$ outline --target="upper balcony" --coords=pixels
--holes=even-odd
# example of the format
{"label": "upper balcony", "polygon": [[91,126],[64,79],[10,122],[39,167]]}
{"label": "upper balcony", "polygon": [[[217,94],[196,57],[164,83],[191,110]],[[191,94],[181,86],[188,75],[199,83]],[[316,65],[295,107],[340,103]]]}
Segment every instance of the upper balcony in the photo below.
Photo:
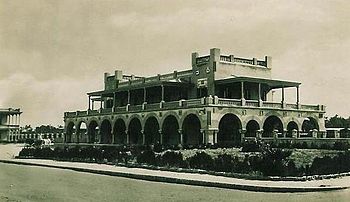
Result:
{"label": "upper balcony", "polygon": [[233,107],[251,109],[270,109],[287,110],[302,111],[324,113],[325,111],[325,105],[306,105],[286,103],[276,102],[263,101],[251,100],[231,99],[221,98],[215,96],[213,97],[198,98],[196,99],[182,100],[167,102],[152,103],[152,104],[143,103],[142,105],[127,105],[122,107],[108,108],[101,108],[97,110],[91,110],[71,112],[65,112],[64,115],[65,118],[81,117],[99,115],[103,115],[115,113],[120,114],[134,112],[160,111],[162,110],[185,109],[191,108],[210,107]]}

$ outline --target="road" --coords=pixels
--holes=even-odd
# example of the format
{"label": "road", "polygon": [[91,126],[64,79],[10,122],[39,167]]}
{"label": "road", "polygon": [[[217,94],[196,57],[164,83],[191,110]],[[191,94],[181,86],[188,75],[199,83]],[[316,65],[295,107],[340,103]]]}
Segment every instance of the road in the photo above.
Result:
{"label": "road", "polygon": [[99,175],[66,170],[18,165],[13,165],[0,163],[0,201],[131,201],[135,202],[140,201],[237,201],[267,201],[271,202],[278,201],[306,201],[310,202],[317,201],[349,201],[350,195],[350,190],[312,193],[265,193],[223,189],[172,184],[145,181],[109,176]]}

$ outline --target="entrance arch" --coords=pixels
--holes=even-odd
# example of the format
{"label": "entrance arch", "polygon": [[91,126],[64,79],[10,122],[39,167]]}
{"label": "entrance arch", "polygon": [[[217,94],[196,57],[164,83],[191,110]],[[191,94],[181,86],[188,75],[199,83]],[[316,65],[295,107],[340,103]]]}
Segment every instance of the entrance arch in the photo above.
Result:
{"label": "entrance arch", "polygon": [[145,142],[146,145],[160,143],[159,125],[157,119],[154,117],[150,117],[146,120],[144,128]]}
{"label": "entrance arch", "polygon": [[180,136],[178,131],[179,127],[179,125],[177,120],[174,115],[170,115],[165,118],[162,126],[163,138],[163,144],[168,145],[178,145],[180,142]]}
{"label": "entrance arch", "polygon": [[317,120],[311,117],[307,117],[309,118],[305,118],[302,124],[302,132],[303,134],[307,134],[307,136],[312,136],[312,134],[313,130],[317,130],[317,131],[319,130],[319,126],[318,125]]}
{"label": "entrance arch", "polygon": [[240,144],[241,142],[241,131],[242,125],[240,119],[235,115],[230,113],[223,116],[220,120],[219,124],[218,139],[217,137],[218,144],[235,146]]}
{"label": "entrance arch", "polygon": [[104,144],[111,144],[112,142],[112,128],[111,124],[109,120],[106,119],[102,121],[100,129],[101,143]]}
{"label": "entrance arch", "polygon": [[88,142],[87,127],[85,122],[83,121],[81,121],[78,125],[77,130],[77,134],[79,135],[77,135],[79,138],[79,142],[86,143]]}
{"label": "entrance arch", "polygon": [[94,120],[90,122],[88,127],[88,131],[89,143],[94,143],[99,142],[98,131],[99,133],[99,127],[97,121]]}
{"label": "entrance arch", "polygon": [[113,133],[114,139],[114,143],[117,144],[125,144],[127,143],[126,126],[126,125],[123,119],[117,119],[114,125]]}
{"label": "entrance arch", "polygon": [[75,126],[74,122],[70,122],[67,127],[65,141],[67,143],[71,143],[72,141],[72,137],[76,129],[75,130]]}
{"label": "entrance arch", "polygon": [[130,144],[142,144],[142,134],[141,132],[142,128],[141,123],[139,119],[135,117],[130,122],[128,128]]}
{"label": "entrance arch", "polygon": [[200,130],[201,128],[201,124],[199,119],[196,115],[192,114],[189,114],[184,120],[182,126],[183,139],[183,143],[187,145],[199,145],[203,143],[203,137]]}
{"label": "entrance arch", "polygon": [[264,129],[262,136],[265,137],[273,137],[274,132],[277,132],[278,137],[283,135],[283,124],[281,120],[276,116],[269,116],[265,121],[263,127],[263,131]]}
{"label": "entrance arch", "polygon": [[287,132],[286,137],[293,137],[293,131],[297,130],[296,131],[298,134],[298,126],[296,122],[292,121],[288,123],[287,128]]}
{"label": "entrance arch", "polygon": [[257,135],[257,133],[260,128],[260,127],[258,122],[254,120],[251,120],[247,123],[246,128],[246,132],[245,136],[248,137],[256,137]]}

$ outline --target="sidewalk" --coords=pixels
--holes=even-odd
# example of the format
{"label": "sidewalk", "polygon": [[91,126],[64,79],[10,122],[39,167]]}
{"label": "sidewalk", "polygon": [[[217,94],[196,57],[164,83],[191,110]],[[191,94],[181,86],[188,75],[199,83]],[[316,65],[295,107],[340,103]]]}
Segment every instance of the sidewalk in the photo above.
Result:
{"label": "sidewalk", "polygon": [[189,173],[180,173],[176,172],[152,170],[140,168],[130,168],[110,165],[89,163],[67,162],[49,160],[27,159],[2,159],[0,163],[7,163],[24,165],[39,166],[63,169],[67,169],[82,172],[115,176],[152,181],[182,184],[199,186],[203,186],[223,188],[245,190],[249,191],[270,192],[304,192],[327,191],[350,188],[350,176],[334,179],[330,179],[307,181],[274,181],[252,180],[233,178],[203,174]]}

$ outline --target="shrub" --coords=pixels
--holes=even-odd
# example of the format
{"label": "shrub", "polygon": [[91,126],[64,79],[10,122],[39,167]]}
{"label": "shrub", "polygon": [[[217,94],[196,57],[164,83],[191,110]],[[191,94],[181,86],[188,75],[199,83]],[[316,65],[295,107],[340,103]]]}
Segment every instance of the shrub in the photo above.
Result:
{"label": "shrub", "polygon": [[190,168],[194,168],[208,170],[212,170],[214,166],[214,161],[212,157],[208,154],[204,152],[197,152],[195,155],[187,159],[188,163],[190,167]]}
{"label": "shrub", "polygon": [[247,141],[243,142],[241,151],[244,152],[258,152],[262,150],[262,146],[263,146],[261,142],[259,141]]}
{"label": "shrub", "polygon": [[179,152],[170,151],[166,151],[161,157],[161,163],[162,165],[178,167],[184,167],[185,165],[184,158],[183,160],[183,155]]}
{"label": "shrub", "polygon": [[333,148],[335,150],[348,150],[349,148],[349,143],[347,142],[338,142],[338,141],[334,143]]}
{"label": "shrub", "polygon": [[156,158],[155,153],[151,150],[144,150],[146,151],[140,152],[142,153],[137,156],[137,162],[140,163],[145,163],[151,165],[156,165]]}
{"label": "shrub", "polygon": [[232,156],[227,154],[221,154],[221,155],[214,159],[215,168],[214,166],[215,171],[226,172],[232,172],[234,169],[234,165],[233,161],[234,161]]}

